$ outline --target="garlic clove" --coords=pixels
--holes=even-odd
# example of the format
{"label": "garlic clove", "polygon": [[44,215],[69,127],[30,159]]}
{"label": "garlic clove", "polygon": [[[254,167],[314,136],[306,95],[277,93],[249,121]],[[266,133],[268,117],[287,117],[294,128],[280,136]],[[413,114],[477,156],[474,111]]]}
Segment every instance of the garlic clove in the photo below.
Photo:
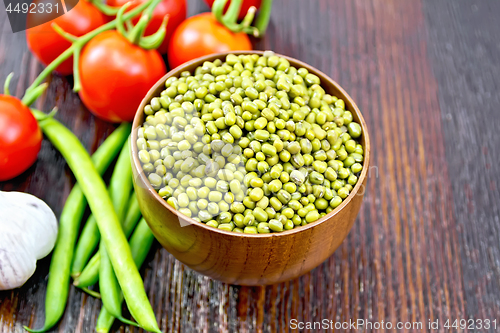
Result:
{"label": "garlic clove", "polygon": [[[16,235],[8,234],[0,234],[0,244],[2,244],[0,251],[0,290],[7,290],[16,288],[21,286],[34,274],[36,267],[36,259],[31,251],[27,251],[19,250],[19,247],[24,246],[16,237]],[[10,248],[4,248],[3,244],[10,244]]]}
{"label": "garlic clove", "polygon": [[36,261],[48,255],[52,250],[56,242],[58,225],[56,217],[48,205],[41,200],[32,195],[18,192],[0,192],[0,290],[16,288],[24,284],[34,272],[36,268]]}

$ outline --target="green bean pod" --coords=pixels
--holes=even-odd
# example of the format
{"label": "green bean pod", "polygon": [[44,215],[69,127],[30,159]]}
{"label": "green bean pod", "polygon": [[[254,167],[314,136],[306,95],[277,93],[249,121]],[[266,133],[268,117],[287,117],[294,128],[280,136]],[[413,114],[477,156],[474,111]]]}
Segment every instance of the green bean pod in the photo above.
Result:
{"label": "green bean pod", "polygon": [[[59,227],[58,236],[53,253],[49,271],[49,276],[45,304],[46,308],[45,323],[42,329],[38,330],[32,330],[25,327],[29,332],[45,332],[54,326],[61,318],[66,305],[68,296],[70,279],[70,269],[81,220],[87,204],[87,201],[78,182],[73,188],[67,199],[59,220]],[[131,127],[130,124],[122,124],[101,145],[92,156],[92,160],[98,173],[103,174],[117,154],[129,135]]]}
{"label": "green bean pod", "polygon": [[[76,136],[62,124],[53,118],[47,118],[40,121],[39,124],[42,130],[52,143],[60,152],[68,164],[88,201],[90,207],[96,218],[103,241],[109,251],[109,256],[129,309],[132,315],[136,319],[140,326],[149,331],[160,332],[154,313],[145,291],[143,281],[135,264],[126,238],[121,229],[121,225],[109,196],[104,182],[94,166],[90,157]],[[36,118],[40,119],[46,116],[40,111],[32,110]]]}
{"label": "green bean pod", "polygon": [[[149,228],[149,227],[144,219],[141,219],[129,242],[133,258],[137,268],[140,268],[142,265],[149,252],[154,240],[154,236]],[[96,330],[99,333],[108,333],[113,323],[114,323],[115,317],[108,312],[104,306],[100,313],[97,321]],[[122,302],[124,297],[121,297]]]}
{"label": "green bean pod", "polygon": [[79,239],[76,246],[75,254],[71,270],[71,276],[76,280],[80,275],[86,266],[89,261],[89,259],[99,242],[100,236],[95,218],[92,214],[86,222],[82,231]]}
{"label": "green bean pod", "polygon": [[124,146],[117,160],[115,168],[111,177],[108,192],[120,222],[123,221],[127,213],[127,209],[133,186],[132,181],[132,170],[130,158],[130,142]]}
{"label": "green bean pod", "polygon": [[[99,284],[103,305],[111,314],[125,323],[135,325],[136,324],[122,317],[121,310],[121,293],[119,285],[109,258],[105,244],[101,239],[99,251],[100,255],[99,276]],[[110,197],[119,219],[122,221],[125,214],[126,204],[128,203],[132,186],[132,172],[130,160],[130,145],[125,145],[122,150],[118,159],[110,182],[109,189]]]}
{"label": "green bean pod", "polygon": [[[129,155],[129,145],[125,145],[120,154],[110,181],[108,190],[112,201],[121,222],[127,208],[127,203],[132,187],[132,173]],[[80,238],[77,244],[76,251],[71,273],[74,279],[79,276],[99,243],[100,235],[95,217],[92,214],[85,225]]]}
{"label": "green bean pod", "polygon": [[[82,289],[93,285],[98,282],[99,277],[100,255],[99,250],[90,260],[81,273],[74,281],[74,285]],[[127,214],[123,223],[123,227],[125,235],[128,238],[136,226],[139,221],[141,214],[138,201],[134,191],[129,201]]]}
{"label": "green bean pod", "polygon": [[73,283],[76,287],[81,288],[87,288],[97,283],[98,282],[100,262],[100,252],[97,252],[90,260],[83,270],[81,274],[75,279]]}
{"label": "green bean pod", "polygon": [[105,245],[101,240],[99,252],[101,258],[100,263],[99,274],[101,278],[99,280],[99,286],[101,293],[101,298],[103,303],[103,307],[115,317],[126,324],[137,326],[137,324],[124,318],[121,313],[121,308],[122,300],[121,291],[112,266],[110,259],[109,259]]}
{"label": "green bean pod", "polygon": [[101,299],[101,296],[99,292],[91,290],[87,288],[81,288],[82,290],[91,296],[98,299]]}
{"label": "green bean pod", "polygon": [[127,238],[129,238],[134,229],[137,225],[141,217],[141,213],[138,200],[135,192],[132,192],[128,204],[128,210],[123,223],[123,229],[125,234]]}

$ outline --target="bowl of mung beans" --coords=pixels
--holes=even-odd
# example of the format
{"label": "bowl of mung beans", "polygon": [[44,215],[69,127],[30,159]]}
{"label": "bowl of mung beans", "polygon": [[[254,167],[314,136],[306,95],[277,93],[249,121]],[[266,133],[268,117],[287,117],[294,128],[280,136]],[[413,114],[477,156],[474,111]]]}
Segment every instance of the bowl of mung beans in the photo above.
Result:
{"label": "bowl of mung beans", "polygon": [[180,261],[197,272],[227,283],[242,285],[268,285],[296,278],[316,267],[333,254],[348,234],[358,214],[365,190],[370,153],[370,146],[366,125],[358,108],[346,92],[333,80],[317,69],[298,60],[268,51],[241,51],[216,54],[194,60],[172,70],[152,88],[142,102],[134,119],[131,143],[131,151],[135,190],[144,217],[161,245]]}

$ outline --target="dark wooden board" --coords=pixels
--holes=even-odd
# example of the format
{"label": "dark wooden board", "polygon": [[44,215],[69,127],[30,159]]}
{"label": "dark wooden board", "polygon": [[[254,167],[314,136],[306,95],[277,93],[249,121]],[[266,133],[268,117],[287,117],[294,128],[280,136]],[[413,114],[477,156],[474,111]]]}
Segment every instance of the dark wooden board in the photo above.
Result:
{"label": "dark wooden board", "polygon": [[495,1],[483,1],[434,2],[428,1],[424,7],[429,28],[429,53],[433,63],[433,69],[439,85],[439,98],[442,120],[442,128],[445,139],[446,155],[453,193],[454,211],[457,223],[454,227],[457,231],[460,243],[464,292],[467,300],[465,307],[466,313],[479,317],[497,317],[500,306],[500,219],[499,215],[500,189],[500,153],[498,146],[500,139],[500,114],[499,110],[500,98],[498,94],[500,70],[500,33],[498,29],[497,16],[500,11],[500,3]]}
{"label": "dark wooden board", "polygon": [[[442,327],[446,320],[477,318],[500,321],[500,258],[499,129],[500,35],[497,24],[500,7],[496,0],[433,1],[429,0],[276,0],[270,28],[266,37],[255,44],[257,49],[271,49],[307,62],[327,73],[343,86],[358,104],[371,130],[373,162],[366,195],[359,217],[348,238],[332,257],[310,273],[296,280],[272,286],[252,288],[226,285],[202,276],[186,268],[158,246],[147,260],[143,272],[146,286],[162,329],[166,332],[287,332],[291,318],[301,321],[345,321],[361,319],[393,322],[422,321],[425,331],[448,332]],[[25,191],[41,197],[59,214],[74,181],[64,161],[45,140],[38,162],[25,174],[10,182],[0,184],[0,189]],[[0,293],[0,332],[23,332],[22,325],[42,326],[49,259],[43,259],[32,279],[21,289]],[[57,118],[70,127],[91,152],[115,128],[90,115],[71,92],[71,81],[54,75],[42,106],[47,110],[56,104],[60,109]],[[2,7],[0,11],[0,82],[12,71],[16,72],[12,90],[19,96],[41,68],[27,50],[23,33],[12,34]],[[65,316],[54,332],[92,332],[100,306],[99,302],[72,288]],[[189,12],[195,14],[207,8],[200,0],[191,0]],[[441,320],[441,330],[428,330],[428,320]],[[134,332],[139,330],[116,325],[117,331]],[[411,328],[396,331],[417,332]]]}

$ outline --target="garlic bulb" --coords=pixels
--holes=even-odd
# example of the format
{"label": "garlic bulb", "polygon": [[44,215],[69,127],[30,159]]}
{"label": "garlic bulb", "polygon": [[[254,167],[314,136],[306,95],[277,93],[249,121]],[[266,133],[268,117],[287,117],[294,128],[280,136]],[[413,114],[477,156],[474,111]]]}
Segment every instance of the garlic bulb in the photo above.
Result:
{"label": "garlic bulb", "polygon": [[32,195],[19,192],[0,192],[0,290],[14,289],[21,286],[34,274],[37,260],[45,257],[51,252],[56,242],[58,225],[55,215],[46,203]]}

